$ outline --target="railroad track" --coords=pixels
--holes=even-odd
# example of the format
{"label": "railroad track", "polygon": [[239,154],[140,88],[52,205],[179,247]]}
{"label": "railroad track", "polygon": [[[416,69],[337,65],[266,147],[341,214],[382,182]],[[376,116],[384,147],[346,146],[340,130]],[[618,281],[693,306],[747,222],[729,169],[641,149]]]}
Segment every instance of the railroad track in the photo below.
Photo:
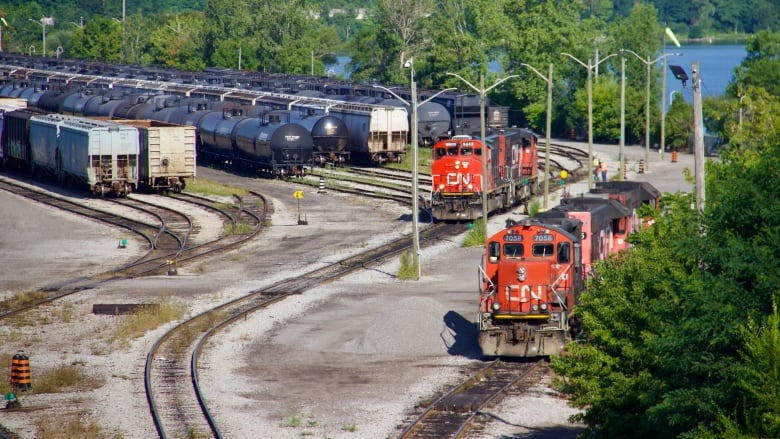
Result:
{"label": "railroad track", "polygon": [[[324,178],[329,190],[381,199],[388,199],[404,204],[411,204],[411,172],[384,168],[372,168],[347,167],[327,169],[314,168],[309,176],[298,182],[316,187],[319,183],[319,178]],[[561,170],[566,170],[570,174],[569,181],[575,181],[585,177],[588,157],[587,152],[571,146],[550,143],[550,178],[555,180]],[[418,174],[419,187],[418,193],[424,203],[424,199],[431,189],[432,177],[426,174]],[[542,143],[540,147],[539,170],[544,171],[545,165],[544,148]]]}
{"label": "railroad track", "polygon": [[[154,345],[147,355],[145,374],[145,386],[151,413],[160,438],[177,437],[208,437],[222,438],[223,434],[211,413],[200,389],[197,370],[199,356],[207,340],[212,336],[235,321],[292,295],[301,294],[309,289],[337,279],[361,269],[393,258],[409,248],[408,236],[298,276],[281,281],[269,286],[249,292],[242,297],[221,305],[181,323],[162,336]],[[436,224],[427,229],[421,239],[421,245],[431,244],[441,239],[447,239],[466,230],[466,225]]]}
{"label": "railroad track", "polygon": [[527,389],[538,383],[547,370],[546,362],[542,360],[535,363],[515,362],[505,362],[501,360],[495,360],[440,397],[423,409],[399,435],[398,439],[427,439],[462,438],[475,428],[483,411],[492,404],[497,403],[512,388],[516,392],[520,389]]}
{"label": "railroad track", "polygon": [[83,204],[5,179],[0,179],[0,190],[5,190],[34,201],[131,231],[147,243],[148,249],[141,257],[124,265],[96,275],[64,279],[29,295],[27,300],[10,309],[0,307],[0,319],[10,317],[78,292],[121,278],[129,278],[165,272],[175,272],[179,263],[186,262],[235,247],[257,235],[261,229],[269,207],[261,195],[251,192],[235,205],[215,206],[214,202],[187,195],[175,195],[180,199],[221,214],[231,229],[240,224],[246,225],[239,233],[226,233],[214,240],[198,245],[186,245],[192,232],[192,221],[188,216],[165,207],[137,200],[118,200],[123,206],[141,212],[144,216],[157,218],[158,224],[153,224],[144,220],[134,219]]}

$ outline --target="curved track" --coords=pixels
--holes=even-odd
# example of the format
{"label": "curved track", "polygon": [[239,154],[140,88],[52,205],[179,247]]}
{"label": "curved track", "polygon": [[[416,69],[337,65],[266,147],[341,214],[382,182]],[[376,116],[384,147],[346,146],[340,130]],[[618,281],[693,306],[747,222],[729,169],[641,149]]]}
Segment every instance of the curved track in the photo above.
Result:
{"label": "curved track", "polygon": [[[248,293],[242,297],[219,306],[182,323],[167,333],[157,341],[147,355],[145,377],[147,400],[160,438],[177,437],[190,437],[207,434],[220,439],[223,435],[216,423],[200,390],[197,369],[199,356],[207,339],[236,320],[291,295],[302,294],[308,289],[339,278],[373,264],[395,257],[409,248],[408,236],[309,272]],[[465,226],[441,224],[428,228],[422,243],[432,243],[440,239],[446,239],[465,230]]]}
{"label": "curved track", "polygon": [[254,193],[245,196],[241,203],[231,206],[215,207],[202,200],[186,195],[176,197],[220,213],[232,227],[240,223],[248,225],[248,232],[224,234],[216,239],[199,245],[187,246],[187,240],[192,232],[192,222],[189,216],[171,209],[137,200],[116,201],[124,206],[142,212],[144,216],[157,218],[158,224],[153,224],[89,206],[14,182],[2,179],[0,183],[0,190],[5,190],[26,198],[60,209],[132,231],[146,241],[149,247],[146,253],[137,259],[117,268],[94,275],[61,280],[31,295],[30,299],[9,309],[0,309],[0,319],[15,315],[80,291],[92,288],[119,278],[135,277],[163,272],[174,273],[178,264],[235,247],[252,238],[260,231],[264,217],[256,211],[267,204],[261,195]]}

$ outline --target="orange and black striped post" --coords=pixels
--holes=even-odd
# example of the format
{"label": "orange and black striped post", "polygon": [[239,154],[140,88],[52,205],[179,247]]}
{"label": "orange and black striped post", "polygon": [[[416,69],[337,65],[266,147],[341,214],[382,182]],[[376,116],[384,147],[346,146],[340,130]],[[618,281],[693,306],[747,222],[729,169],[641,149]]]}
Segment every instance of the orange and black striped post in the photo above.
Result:
{"label": "orange and black striped post", "polygon": [[11,373],[11,386],[14,390],[25,391],[31,389],[31,374],[29,360],[28,356],[24,355],[24,351],[19,350],[12,358]]}

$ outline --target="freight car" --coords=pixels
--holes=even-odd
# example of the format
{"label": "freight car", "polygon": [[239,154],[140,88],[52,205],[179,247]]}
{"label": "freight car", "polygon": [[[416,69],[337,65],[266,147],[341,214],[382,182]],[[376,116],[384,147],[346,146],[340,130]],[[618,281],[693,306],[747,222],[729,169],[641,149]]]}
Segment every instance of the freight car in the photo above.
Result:
{"label": "freight car", "polygon": [[313,144],[312,162],[317,165],[323,165],[330,163],[336,166],[340,166],[349,160],[350,156],[349,145],[350,138],[348,129],[345,123],[340,119],[332,115],[318,114],[312,114],[308,112],[305,117],[293,118],[292,121],[304,127],[311,133]]}
{"label": "freight car", "polygon": [[329,108],[329,113],[341,119],[346,126],[350,137],[350,151],[352,157],[367,160],[373,164],[379,164],[402,161],[406,153],[409,127],[406,110],[398,107],[377,106],[355,103],[343,103]]}
{"label": "freight car", "polygon": [[[238,103],[265,106],[264,100],[274,100],[278,104],[275,108],[292,112],[317,106],[324,114],[340,119],[349,135],[346,158],[363,160],[376,164],[402,160],[406,153],[409,126],[406,109],[347,101],[330,97],[310,97],[279,93],[271,84],[293,84],[283,77],[247,77],[246,89],[232,89],[196,81],[185,84],[186,80],[183,76],[171,77],[169,82],[137,79],[138,72],[123,72],[112,66],[89,66],[85,69],[73,64],[66,69],[51,69],[44,65],[29,65],[22,67],[3,65],[0,70],[6,74],[5,85],[0,91],[17,94],[29,89],[33,96],[37,97],[35,106],[50,112],[70,113],[87,116],[115,117],[120,114],[147,119],[169,118],[168,122],[190,125],[172,119],[174,110],[163,111],[156,96],[153,104],[139,101],[139,94],[155,95],[164,92],[182,100],[197,97],[209,102],[206,107],[215,105],[214,101],[231,100]],[[327,84],[314,85],[303,89],[298,81],[298,89],[289,91],[326,89]],[[44,91],[30,85],[31,81],[39,81],[48,88]],[[343,139],[332,139],[322,139],[341,146]],[[248,87],[265,82],[262,90]],[[110,70],[112,77],[101,73]],[[187,114],[198,112],[187,109]],[[162,105],[168,106],[171,98]],[[139,106],[145,107],[142,114]]]}
{"label": "freight car", "polygon": [[85,184],[95,194],[101,196],[111,193],[120,196],[125,196],[134,190],[138,183],[138,162],[139,144],[138,131],[135,127],[78,117],[53,114],[33,115],[29,120],[29,141],[31,148],[30,160],[33,173],[54,176],[59,183],[74,186]]}
{"label": "freight car", "polygon": [[196,136],[194,127],[177,125],[151,120],[114,120],[114,122],[137,127],[139,135],[139,158],[138,179],[139,187],[152,191],[169,191],[180,192],[186,187],[186,180],[196,176]]}
{"label": "freight car", "polygon": [[537,137],[532,131],[525,129],[507,129],[487,136],[488,151],[487,175],[483,177],[483,142],[471,136],[460,135],[438,143],[433,147],[432,182],[432,190],[429,207],[435,220],[473,220],[482,216],[483,191],[486,191],[488,213],[522,204],[527,208],[532,196],[538,192],[538,160]]}
{"label": "freight car", "polygon": [[478,325],[479,329],[478,342],[484,356],[534,357],[562,354],[567,343],[576,336],[579,326],[575,319],[570,318],[572,309],[577,305],[579,296],[584,289],[587,277],[593,275],[593,264],[627,247],[627,237],[641,226],[642,222],[637,213],[638,207],[648,204],[657,208],[660,192],[648,183],[640,182],[600,183],[596,190],[582,196],[563,200],[561,205],[528,219],[519,221],[508,220],[506,228],[488,238],[482,262],[479,268],[480,282]]}
{"label": "freight car", "polygon": [[[418,105],[417,114],[417,130],[418,146],[429,147],[440,141],[451,137],[451,118],[449,112],[439,103],[429,101]],[[411,108],[403,102],[397,99],[388,99],[382,102],[383,105],[394,106],[403,108],[408,112],[410,127],[412,114]],[[411,145],[411,138],[408,140]]]}
{"label": "freight car", "polygon": [[2,144],[2,164],[25,172],[31,171],[32,167],[30,134],[30,121],[33,115],[40,114],[36,111],[28,109],[19,109],[8,111],[3,113],[3,117],[2,132],[0,132],[0,141]]}

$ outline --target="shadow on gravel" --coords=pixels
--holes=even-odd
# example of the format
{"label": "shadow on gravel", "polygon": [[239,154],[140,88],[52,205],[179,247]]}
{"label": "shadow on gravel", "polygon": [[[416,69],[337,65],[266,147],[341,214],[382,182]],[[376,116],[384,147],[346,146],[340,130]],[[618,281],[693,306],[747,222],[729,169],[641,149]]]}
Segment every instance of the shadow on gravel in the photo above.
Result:
{"label": "shadow on gravel", "polygon": [[453,311],[448,311],[443,318],[444,323],[451,333],[446,337],[442,333],[442,337],[447,345],[448,354],[462,356],[472,359],[481,359],[482,357],[477,340],[478,332],[476,323],[470,321],[458,313]]}
{"label": "shadow on gravel", "polygon": [[561,427],[557,426],[553,427],[548,427],[530,428],[518,426],[520,428],[527,428],[527,431],[517,434],[496,436],[495,439],[576,439],[578,434],[582,432],[584,428],[578,427]]}

